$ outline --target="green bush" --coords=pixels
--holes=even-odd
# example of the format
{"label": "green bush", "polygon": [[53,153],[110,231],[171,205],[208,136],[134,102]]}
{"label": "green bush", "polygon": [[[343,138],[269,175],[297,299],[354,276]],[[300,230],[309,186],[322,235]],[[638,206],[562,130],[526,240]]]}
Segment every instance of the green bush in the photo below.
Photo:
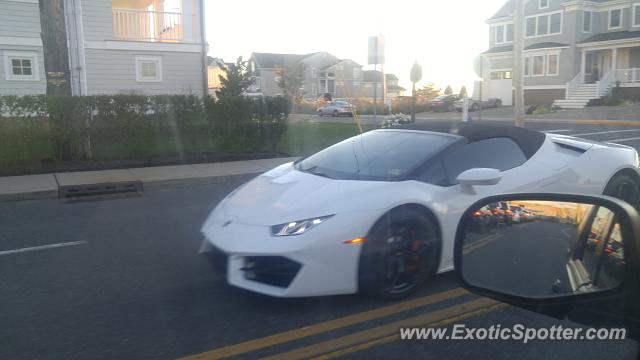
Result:
{"label": "green bush", "polygon": [[537,115],[544,114],[548,114],[552,112],[552,109],[549,108],[545,106],[541,105],[542,106],[537,106],[533,112],[533,114]]}
{"label": "green bush", "polygon": [[94,160],[141,159],[154,157],[266,151],[274,151],[279,140],[286,128],[290,104],[286,98],[226,98],[216,103],[210,98],[201,99],[195,96],[158,96],[117,95],[111,96],[67,97],[40,96],[18,97],[10,96],[0,97],[0,163],[10,164],[19,161],[39,161],[44,159],[63,160],[89,159]]}
{"label": "green bush", "polygon": [[629,106],[633,104],[631,101],[617,96],[611,95],[602,99],[602,105],[605,106]]}

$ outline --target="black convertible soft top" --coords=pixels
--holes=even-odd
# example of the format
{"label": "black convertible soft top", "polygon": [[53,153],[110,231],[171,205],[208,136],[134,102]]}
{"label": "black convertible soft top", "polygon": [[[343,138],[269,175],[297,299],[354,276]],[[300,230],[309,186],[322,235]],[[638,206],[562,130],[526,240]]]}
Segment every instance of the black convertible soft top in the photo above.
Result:
{"label": "black convertible soft top", "polygon": [[453,134],[466,138],[468,142],[474,142],[490,138],[505,137],[509,138],[516,142],[528,159],[540,149],[546,137],[544,133],[513,126],[501,125],[497,126],[471,123],[419,123],[415,124],[407,124],[398,129],[427,131]]}

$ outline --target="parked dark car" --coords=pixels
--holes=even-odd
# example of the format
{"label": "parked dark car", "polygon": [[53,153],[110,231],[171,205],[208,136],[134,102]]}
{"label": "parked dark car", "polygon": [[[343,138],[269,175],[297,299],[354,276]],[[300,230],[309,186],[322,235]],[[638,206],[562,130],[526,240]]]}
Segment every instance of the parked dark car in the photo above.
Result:
{"label": "parked dark car", "polygon": [[431,101],[430,107],[432,111],[437,112],[450,112],[455,110],[455,102],[461,99],[460,95],[455,94],[453,95],[445,95],[439,96],[435,98]]}

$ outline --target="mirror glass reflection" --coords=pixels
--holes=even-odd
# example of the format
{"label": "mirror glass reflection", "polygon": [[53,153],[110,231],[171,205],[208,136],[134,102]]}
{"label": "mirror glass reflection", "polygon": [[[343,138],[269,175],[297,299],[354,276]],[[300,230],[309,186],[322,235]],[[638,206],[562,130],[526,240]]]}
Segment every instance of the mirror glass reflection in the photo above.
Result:
{"label": "mirror glass reflection", "polygon": [[590,204],[567,202],[523,200],[491,203],[473,210],[469,216],[464,235],[462,262],[463,276],[469,284],[483,288],[519,296],[540,298],[613,289],[621,283],[625,265],[622,233],[614,211],[604,207]]}

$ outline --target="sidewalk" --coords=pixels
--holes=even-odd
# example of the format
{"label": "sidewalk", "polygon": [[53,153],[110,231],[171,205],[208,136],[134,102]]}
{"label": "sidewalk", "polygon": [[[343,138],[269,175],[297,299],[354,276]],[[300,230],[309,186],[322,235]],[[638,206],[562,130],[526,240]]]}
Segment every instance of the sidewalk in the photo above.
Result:
{"label": "sidewalk", "polygon": [[224,182],[239,176],[257,174],[264,172],[285,163],[293,161],[298,158],[273,158],[255,160],[181,165],[97,171],[59,173],[5,177],[0,177],[0,201],[58,198],[58,191],[60,187],[121,182],[142,182],[144,189],[150,189],[168,186],[182,186],[196,184],[217,183]]}

